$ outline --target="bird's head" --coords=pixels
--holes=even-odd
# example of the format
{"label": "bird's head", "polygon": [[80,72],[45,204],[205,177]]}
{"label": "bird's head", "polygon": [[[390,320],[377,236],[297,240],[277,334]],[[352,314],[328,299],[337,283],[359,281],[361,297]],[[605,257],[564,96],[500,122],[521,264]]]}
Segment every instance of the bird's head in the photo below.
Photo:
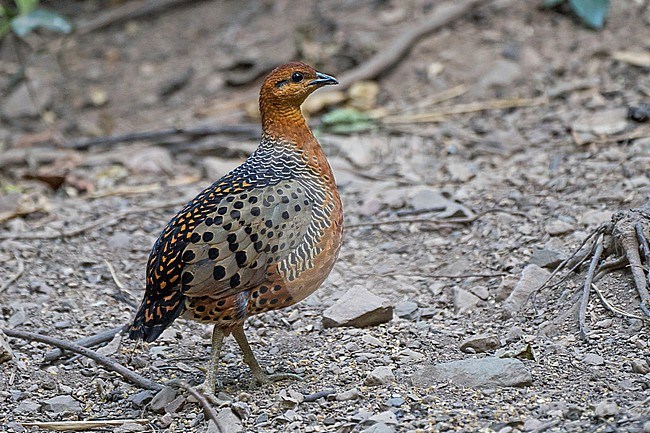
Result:
{"label": "bird's head", "polygon": [[269,105],[284,105],[298,107],[303,103],[307,96],[317,89],[326,85],[339,84],[335,78],[317,71],[310,66],[300,62],[293,62],[276,67],[266,78],[262,86],[260,93],[260,102],[264,101],[272,103]]}

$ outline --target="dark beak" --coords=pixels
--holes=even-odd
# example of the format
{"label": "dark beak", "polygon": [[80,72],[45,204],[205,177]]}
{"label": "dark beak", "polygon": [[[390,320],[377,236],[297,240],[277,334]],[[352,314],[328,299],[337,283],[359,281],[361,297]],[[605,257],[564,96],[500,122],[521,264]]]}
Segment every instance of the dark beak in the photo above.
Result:
{"label": "dark beak", "polygon": [[312,81],[307,84],[309,85],[335,85],[340,83],[333,77],[319,72],[316,73],[318,79],[312,80]]}

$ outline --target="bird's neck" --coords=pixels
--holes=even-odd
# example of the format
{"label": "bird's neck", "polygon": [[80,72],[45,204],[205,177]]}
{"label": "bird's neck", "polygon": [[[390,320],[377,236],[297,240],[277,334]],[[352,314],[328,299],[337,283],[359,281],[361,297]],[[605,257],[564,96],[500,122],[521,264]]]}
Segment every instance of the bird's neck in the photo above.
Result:
{"label": "bird's neck", "polygon": [[273,101],[263,100],[260,103],[260,109],[262,116],[262,122],[263,132],[265,136],[295,145],[296,147],[309,153],[313,150],[319,150],[321,149],[308,126],[299,106],[289,105]]}

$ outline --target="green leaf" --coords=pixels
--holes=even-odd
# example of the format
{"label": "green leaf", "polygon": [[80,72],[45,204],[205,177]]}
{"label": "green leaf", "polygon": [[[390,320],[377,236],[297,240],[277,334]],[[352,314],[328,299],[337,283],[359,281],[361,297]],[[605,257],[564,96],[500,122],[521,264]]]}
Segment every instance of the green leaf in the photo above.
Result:
{"label": "green leaf", "polygon": [[543,8],[545,8],[549,9],[554,7],[566,1],[567,0],[543,0],[540,6]]}
{"label": "green leaf", "polygon": [[344,108],[336,109],[322,116],[321,121],[322,122],[321,126],[323,130],[334,133],[343,134],[351,134],[351,133],[367,131],[375,128],[376,126],[370,117],[359,111],[354,109]]}
{"label": "green leaf", "polygon": [[65,18],[58,14],[41,9],[36,9],[25,15],[17,17],[12,20],[11,25],[15,33],[20,37],[24,37],[37,28],[43,28],[61,33],[70,33],[72,30],[72,26]]}
{"label": "green leaf", "polygon": [[610,2],[607,0],[569,0],[569,3],[574,12],[580,17],[584,24],[594,29],[599,30],[603,28],[605,18],[608,12]]}
{"label": "green leaf", "polygon": [[18,8],[18,14],[20,15],[24,15],[28,14],[34,10],[37,6],[39,2],[39,0],[15,0],[15,2]]}

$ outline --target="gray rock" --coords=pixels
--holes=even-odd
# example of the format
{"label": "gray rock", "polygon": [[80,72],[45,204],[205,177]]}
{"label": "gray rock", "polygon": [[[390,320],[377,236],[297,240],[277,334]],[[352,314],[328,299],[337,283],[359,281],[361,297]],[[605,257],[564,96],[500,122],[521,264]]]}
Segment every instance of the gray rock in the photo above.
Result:
{"label": "gray rock", "polygon": [[460,346],[461,351],[465,352],[469,352],[478,353],[490,351],[498,349],[501,345],[499,339],[493,335],[482,334],[480,335],[472,336],[463,341]]}
{"label": "gray rock", "polygon": [[0,106],[3,115],[9,118],[19,118],[24,117],[33,118],[37,118],[41,112],[51,106],[53,100],[51,88],[40,81],[33,79],[30,83],[35,97],[33,101],[26,83],[19,85],[3,102]]}
{"label": "gray rock", "polygon": [[650,420],[648,421],[646,421],[643,425],[643,432],[646,433],[650,433]]}
{"label": "gray rock", "polygon": [[176,398],[177,393],[175,389],[171,387],[166,386],[155,395],[151,401],[150,408],[153,412],[158,413],[165,413],[165,406],[171,402]]}
{"label": "gray rock", "polygon": [[453,301],[455,309],[458,313],[463,313],[471,311],[477,306],[481,299],[472,293],[468,291],[458,287],[453,287]]}
{"label": "gray rock", "polygon": [[530,418],[525,421],[523,427],[522,425],[522,430],[525,431],[532,431],[539,430],[542,426],[544,423],[538,419],[534,418]]}
{"label": "gray rock", "polygon": [[129,248],[131,243],[131,234],[124,232],[118,232],[111,235],[106,241],[108,246],[111,250],[116,251],[125,250]]}
{"label": "gray rock", "polygon": [[555,236],[565,234],[571,232],[575,229],[573,225],[565,221],[559,219],[555,219],[548,222],[545,226],[545,231],[550,235]]}
{"label": "gray rock", "polygon": [[583,357],[582,361],[587,364],[596,366],[600,366],[605,364],[604,358],[601,356],[597,354],[593,353],[588,353]]}
{"label": "gray rock", "polygon": [[377,325],[392,320],[393,314],[393,308],[389,300],[376,296],[361,286],[355,286],[349,290],[333,305],[326,310],[323,314],[322,323],[325,328],[345,326],[352,327],[365,327]]}
{"label": "gray rock", "polygon": [[504,359],[492,357],[462,360],[422,367],[411,377],[413,385],[420,387],[429,387],[439,382],[448,380],[457,385],[472,387],[484,387],[491,388],[511,386],[520,386],[529,385],[532,381],[531,375],[522,362],[515,359]]}
{"label": "gray rock", "polygon": [[475,172],[467,163],[459,162],[449,162],[446,166],[448,172],[452,180],[458,182],[466,182],[476,176]]}
{"label": "gray rock", "polygon": [[147,426],[143,425],[144,424],[132,423],[126,423],[114,429],[114,433],[125,433],[142,432],[147,430]]}
{"label": "gray rock", "polygon": [[237,402],[232,403],[231,407],[233,411],[240,419],[245,420],[251,415],[252,410],[250,406],[245,402],[241,401],[237,401]]}
{"label": "gray rock", "polygon": [[293,390],[288,390],[284,389],[279,392],[277,399],[278,398],[281,408],[286,409],[291,409],[296,407],[305,400],[303,394]]}
{"label": "gray rock", "polygon": [[7,362],[13,358],[13,353],[4,333],[0,329],[0,363]]}
{"label": "gray rock", "polygon": [[244,429],[241,421],[236,415],[230,408],[224,408],[218,412],[217,416],[217,420],[216,425],[213,420],[209,420],[207,432],[209,433],[238,433],[244,431]]}
{"label": "gray rock", "polygon": [[410,199],[410,204],[416,211],[423,210],[441,211],[446,210],[450,203],[450,200],[438,191],[430,189],[421,189]]}
{"label": "gray rock", "polygon": [[359,399],[360,395],[359,391],[355,388],[348,390],[341,393],[337,393],[335,399],[337,401],[347,401]]}
{"label": "gray rock", "polygon": [[418,303],[411,301],[403,301],[396,304],[394,310],[395,314],[399,317],[410,319],[415,319],[415,314],[418,308]]}
{"label": "gray rock", "polygon": [[555,269],[560,263],[566,259],[565,255],[559,252],[548,249],[535,249],[529,261],[530,264],[534,264],[542,268]]}
{"label": "gray rock", "polygon": [[503,305],[504,309],[510,313],[515,313],[524,307],[532,293],[540,288],[552,274],[538,266],[533,264],[529,264],[523,269],[521,278],[520,278],[511,294],[508,296]]}
{"label": "gray rock", "polygon": [[128,399],[135,407],[140,408],[144,406],[152,400],[154,396],[151,390],[143,390],[129,397]]}
{"label": "gray rock", "polygon": [[78,412],[82,412],[82,407],[79,401],[75,400],[72,396],[68,395],[59,395],[43,401],[42,406],[43,411],[48,412],[55,414],[60,414]]}
{"label": "gray rock", "polygon": [[167,97],[171,95],[184,88],[190,81],[194,74],[194,68],[190,67],[180,72],[176,71],[174,76],[170,77],[160,84],[158,91],[158,95],[161,97]]}
{"label": "gray rock", "polygon": [[405,402],[403,398],[399,397],[391,397],[391,398],[387,400],[386,404],[391,407],[398,407],[402,406]]}
{"label": "gray rock", "polygon": [[603,400],[596,405],[595,410],[595,414],[599,417],[603,417],[601,418],[618,415],[619,411],[620,411],[618,406],[615,402],[607,400]]}
{"label": "gray rock", "polygon": [[393,412],[389,411],[385,411],[378,414],[373,415],[366,420],[367,423],[380,423],[392,425],[397,425],[397,420],[396,416]]}
{"label": "gray rock", "polygon": [[395,428],[384,423],[376,423],[365,429],[360,432],[363,433],[393,433],[395,432]]}
{"label": "gray rock", "polygon": [[169,173],[173,172],[173,163],[170,152],[166,149],[158,146],[148,146],[146,147],[137,147],[125,148],[119,156],[120,162],[130,170],[135,173],[148,173],[152,174]]}
{"label": "gray rock", "polygon": [[646,374],[650,373],[650,366],[646,360],[640,359],[633,359],[631,362],[632,369],[634,373],[642,374]]}
{"label": "gray rock", "polygon": [[23,400],[19,404],[14,411],[17,414],[30,414],[35,413],[40,409],[41,405],[31,400]]}
{"label": "gray rock", "polygon": [[594,113],[586,113],[574,121],[572,128],[575,133],[585,133],[597,136],[616,134],[626,129],[627,125],[627,108],[623,107],[621,108],[600,110]]}
{"label": "gray rock", "polygon": [[494,87],[501,87],[508,86],[521,76],[521,67],[515,62],[507,60],[499,59],[490,64],[488,70],[484,73],[479,81],[475,85],[471,92],[474,96],[483,94],[488,89]]}
{"label": "gray rock", "polygon": [[371,371],[366,378],[364,384],[370,386],[387,385],[395,381],[395,377],[393,373],[391,368],[387,366],[380,366]]}
{"label": "gray rock", "polygon": [[183,407],[186,401],[185,397],[181,396],[177,396],[177,397],[167,404],[165,405],[164,409],[166,413],[170,413],[170,414],[179,412]]}

